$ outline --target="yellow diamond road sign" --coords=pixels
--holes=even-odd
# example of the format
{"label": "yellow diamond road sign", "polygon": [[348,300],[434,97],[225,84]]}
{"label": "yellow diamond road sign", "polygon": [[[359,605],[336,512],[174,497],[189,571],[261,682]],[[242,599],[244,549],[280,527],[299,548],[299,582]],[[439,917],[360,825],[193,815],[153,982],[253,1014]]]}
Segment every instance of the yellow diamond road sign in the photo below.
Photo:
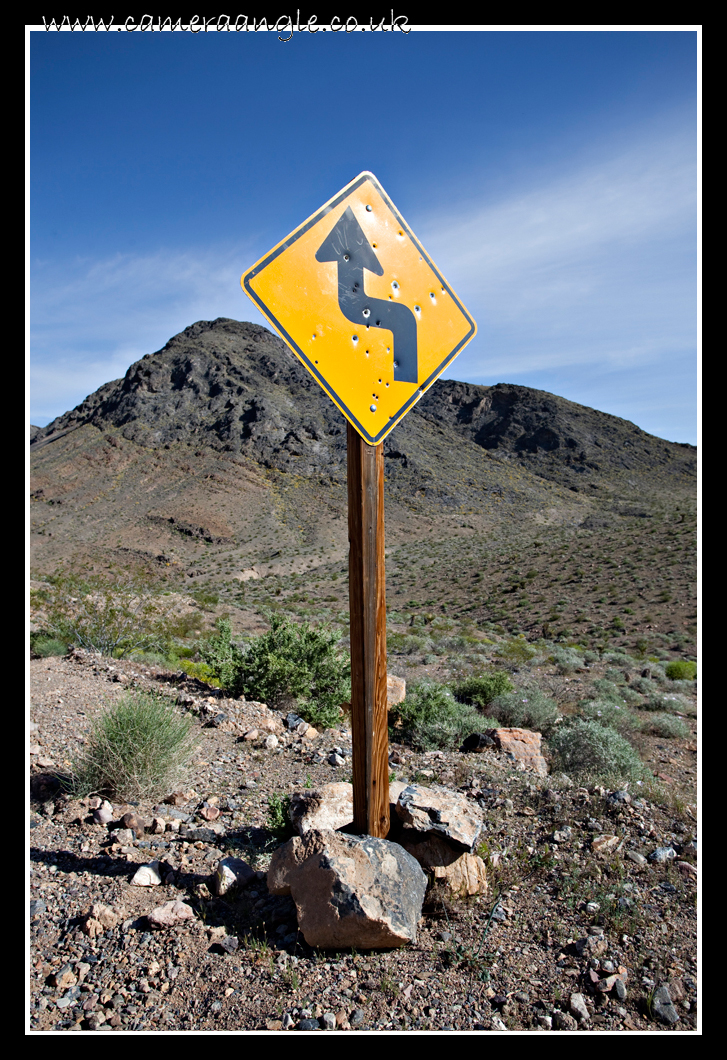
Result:
{"label": "yellow diamond road sign", "polygon": [[476,324],[372,174],[364,171],[241,277],[243,288],[363,438],[374,445],[382,441],[476,333]]}

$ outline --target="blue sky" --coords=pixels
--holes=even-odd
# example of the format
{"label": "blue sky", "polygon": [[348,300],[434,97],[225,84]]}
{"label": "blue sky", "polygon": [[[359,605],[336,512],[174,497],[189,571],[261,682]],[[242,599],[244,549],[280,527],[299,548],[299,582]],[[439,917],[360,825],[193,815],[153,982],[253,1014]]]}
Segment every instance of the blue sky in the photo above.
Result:
{"label": "blue sky", "polygon": [[238,286],[241,273],[361,171],[372,170],[476,320],[479,333],[445,374],[477,383],[513,382],[546,390],[631,420],[652,433],[675,441],[697,441],[697,33],[692,31],[412,32],[297,35],[283,43],[273,34],[30,33],[30,420],[41,427],[196,320],[225,316],[267,324]]}

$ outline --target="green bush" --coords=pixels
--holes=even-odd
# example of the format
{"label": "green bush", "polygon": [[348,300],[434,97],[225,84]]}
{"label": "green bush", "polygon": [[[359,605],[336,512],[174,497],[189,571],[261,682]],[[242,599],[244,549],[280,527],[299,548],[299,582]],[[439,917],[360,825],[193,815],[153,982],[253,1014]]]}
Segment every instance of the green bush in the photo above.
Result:
{"label": "green bush", "polygon": [[536,688],[528,687],[497,696],[488,706],[488,712],[504,727],[529,728],[547,735],[557,723],[560,717],[556,703]]}
{"label": "green bush", "polygon": [[32,654],[45,658],[53,656],[62,656],[66,654],[68,650],[68,644],[64,641],[42,632],[31,634],[30,641],[31,650]]}
{"label": "green bush", "polygon": [[551,653],[550,658],[552,662],[556,665],[560,674],[565,675],[570,674],[583,667],[584,659],[582,655],[572,649],[564,647],[555,647]]}
{"label": "green bush", "polygon": [[675,694],[670,695],[657,693],[648,697],[642,704],[642,709],[655,712],[684,713],[691,708],[691,701],[681,695]]}
{"label": "green bush", "polygon": [[217,622],[217,631],[198,651],[225,690],[234,695],[263,701],[274,708],[291,699],[295,700],[297,710],[306,721],[319,728],[331,727],[340,721],[340,706],[350,701],[350,658],[336,649],[341,634],[326,627],[313,627],[306,623],[297,624],[287,617],[273,614],[270,619],[271,629],[240,647],[232,644],[230,623],[224,619]]}
{"label": "green bush", "polygon": [[684,721],[680,718],[668,713],[654,713],[648,715],[642,723],[642,731],[664,738],[687,738],[691,733]]}
{"label": "green bush", "polygon": [[673,660],[666,665],[665,670],[666,677],[672,680],[692,680],[696,679],[697,673],[697,666],[696,662],[687,660]]}
{"label": "green bush", "polygon": [[509,662],[517,664],[523,664],[529,662],[537,653],[535,649],[530,646],[524,637],[518,636],[511,639],[499,648],[497,654],[503,659]]}
{"label": "green bush", "polygon": [[127,693],[92,725],[86,748],[74,764],[69,785],[76,795],[95,793],[126,800],[139,799],[157,799],[169,794],[184,781],[189,761],[197,745],[191,734],[191,721],[178,713],[168,700],[150,693]]}
{"label": "green bush", "polygon": [[657,684],[648,677],[641,677],[634,679],[631,683],[631,687],[636,691],[644,695],[652,694],[657,692],[658,688]]}
{"label": "green bush", "polygon": [[57,640],[108,656],[119,658],[132,656],[145,651],[167,653],[170,647],[169,617],[172,605],[164,604],[155,594],[151,594],[130,575],[113,574],[105,578],[97,576],[84,577],[63,572],[49,578],[43,603],[47,616],[45,624],[47,633]]}
{"label": "green bush", "polygon": [[181,670],[189,676],[214,687],[220,687],[220,682],[216,677],[211,666],[204,662],[195,662],[189,659],[179,659],[178,665]]}
{"label": "green bush", "polygon": [[614,730],[590,720],[579,719],[556,730],[548,743],[554,754],[556,768],[573,777],[616,777],[623,781],[641,779],[649,775],[636,751],[623,736]]}
{"label": "green bush", "polygon": [[612,728],[621,733],[632,732],[640,727],[639,719],[632,714],[625,706],[615,703],[611,700],[596,700],[583,703],[580,713],[584,719]]}
{"label": "green bush", "polygon": [[601,678],[593,681],[587,694],[594,698],[607,699],[617,703],[622,703],[624,700],[622,689],[607,679]]}
{"label": "green bush", "polygon": [[496,670],[468,678],[454,685],[453,690],[456,700],[484,709],[498,696],[513,690],[513,686],[506,672]]}
{"label": "green bush", "polygon": [[474,706],[457,701],[449,688],[445,685],[426,680],[408,688],[405,700],[389,712],[390,737],[400,742],[407,743],[419,750],[456,748],[468,734],[497,726],[496,722],[481,715]]}

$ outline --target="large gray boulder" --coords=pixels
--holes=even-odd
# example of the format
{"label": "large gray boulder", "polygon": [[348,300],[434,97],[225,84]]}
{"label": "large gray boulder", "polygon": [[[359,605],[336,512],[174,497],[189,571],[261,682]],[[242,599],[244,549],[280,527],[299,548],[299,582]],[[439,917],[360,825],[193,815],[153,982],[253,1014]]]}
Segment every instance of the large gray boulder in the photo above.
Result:
{"label": "large gray boulder", "polygon": [[291,895],[297,907],[299,927],[309,945],[318,948],[340,948],[375,949],[399,947],[415,941],[427,880],[417,861],[398,844],[368,836],[357,836],[331,831],[310,831],[299,837],[295,837],[274,852],[268,874],[268,889],[274,895]]}

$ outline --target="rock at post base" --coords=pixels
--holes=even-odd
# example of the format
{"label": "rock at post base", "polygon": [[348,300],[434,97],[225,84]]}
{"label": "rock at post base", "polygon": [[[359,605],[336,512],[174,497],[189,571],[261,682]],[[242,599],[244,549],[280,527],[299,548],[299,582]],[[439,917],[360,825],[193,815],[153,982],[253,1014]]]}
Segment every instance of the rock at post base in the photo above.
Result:
{"label": "rock at post base", "polygon": [[426,870],[432,872],[436,880],[442,880],[453,894],[459,896],[469,896],[487,893],[488,883],[485,863],[479,856],[469,853],[462,853],[461,849],[455,849],[442,838],[433,834],[424,836],[413,832],[410,837],[405,834],[401,840],[401,844],[417,861]]}
{"label": "rock at post base", "polygon": [[310,831],[299,837],[295,837],[274,852],[268,873],[268,889],[274,895],[291,895],[297,907],[299,927],[309,945],[318,948],[339,948],[376,949],[400,947],[415,941],[427,880],[417,861],[402,847],[389,841],[368,836],[355,836],[333,831],[318,832]]}
{"label": "rock at post base", "polygon": [[399,796],[396,806],[396,813],[406,827],[421,832],[434,832],[468,852],[472,851],[483,827],[484,819],[482,811],[463,795],[441,788],[413,784],[406,787]]}
{"label": "rock at post base", "polygon": [[353,784],[341,782],[327,784],[317,790],[294,793],[291,798],[290,820],[300,836],[312,831],[334,831],[353,823]]}

